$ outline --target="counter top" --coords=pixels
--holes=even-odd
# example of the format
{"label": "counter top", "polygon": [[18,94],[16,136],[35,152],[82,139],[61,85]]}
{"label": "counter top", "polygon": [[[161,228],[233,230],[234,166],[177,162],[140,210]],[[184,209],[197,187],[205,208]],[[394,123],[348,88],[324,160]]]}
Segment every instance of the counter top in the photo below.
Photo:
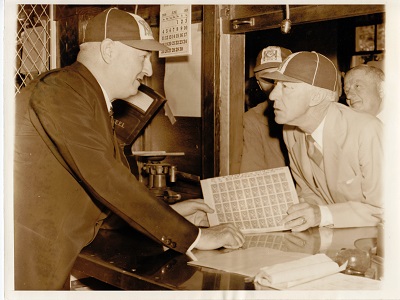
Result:
{"label": "counter top", "polygon": [[[73,269],[117,288],[125,290],[254,290],[254,284],[246,276],[207,268],[188,265],[189,257],[171,250],[164,251],[161,245],[133,229],[128,227],[118,230],[109,230],[101,229],[93,242],[82,250],[75,263]],[[362,245],[363,249],[358,249],[365,251],[369,245],[373,248],[377,235],[377,228],[373,227],[341,229],[316,228],[300,233],[283,232],[269,233],[247,236],[243,247],[268,247],[284,251],[304,252],[309,254],[324,253],[334,260],[342,249],[356,249],[356,245]],[[219,254],[232,250],[220,249],[211,251],[194,251],[195,255],[199,257]],[[330,236],[329,243],[323,242],[323,235]]]}

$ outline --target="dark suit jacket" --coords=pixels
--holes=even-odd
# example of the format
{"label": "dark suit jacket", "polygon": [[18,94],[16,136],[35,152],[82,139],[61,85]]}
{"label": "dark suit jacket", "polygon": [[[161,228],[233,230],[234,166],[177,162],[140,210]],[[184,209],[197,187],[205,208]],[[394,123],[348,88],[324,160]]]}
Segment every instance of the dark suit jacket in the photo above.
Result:
{"label": "dark suit jacket", "polygon": [[86,67],[78,62],[71,66],[45,74],[30,84],[16,99],[16,114],[14,178],[15,274],[15,289],[60,289],[68,276],[74,262],[81,249],[93,239],[104,218],[111,211],[117,214],[131,226],[177,251],[185,253],[198,235],[198,229],[174,211],[165,203],[155,198],[143,184],[139,183],[122,161],[112,128],[103,93],[98,83]]}
{"label": "dark suit jacket", "polygon": [[382,144],[383,131],[382,124],[378,119],[368,114],[356,111],[339,103],[332,103],[327,114],[323,131],[323,157],[325,177],[320,180],[326,180],[327,190],[322,186],[316,186],[311,165],[307,152],[305,133],[296,127],[285,125],[283,135],[289,153],[291,170],[297,185],[298,196],[307,202],[320,205],[327,205],[333,216],[334,228],[347,227],[376,226],[381,220],[375,216],[383,213],[382,186],[383,153]]}

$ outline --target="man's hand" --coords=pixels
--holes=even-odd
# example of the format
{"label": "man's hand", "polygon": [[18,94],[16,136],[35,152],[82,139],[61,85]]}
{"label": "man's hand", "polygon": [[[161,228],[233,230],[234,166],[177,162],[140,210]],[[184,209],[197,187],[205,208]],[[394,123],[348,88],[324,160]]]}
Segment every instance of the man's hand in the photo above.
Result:
{"label": "man's hand", "polygon": [[321,215],[319,206],[304,202],[302,203],[294,204],[287,211],[288,215],[281,220],[281,224],[283,224],[286,229],[290,229],[293,231],[303,231],[311,227],[314,227],[319,225],[321,221]]}
{"label": "man's hand", "polygon": [[201,250],[210,250],[217,249],[223,247],[233,249],[239,248],[243,245],[244,241],[244,237],[240,230],[231,224],[223,224],[215,226],[208,228],[203,228],[201,231],[201,236],[195,248]]}
{"label": "man's hand", "polygon": [[212,213],[215,211],[205,203],[203,199],[193,199],[189,200],[186,200],[169,206],[172,208],[178,213],[184,217],[193,224],[197,226],[205,227],[209,227],[209,221],[208,223],[207,213]]}

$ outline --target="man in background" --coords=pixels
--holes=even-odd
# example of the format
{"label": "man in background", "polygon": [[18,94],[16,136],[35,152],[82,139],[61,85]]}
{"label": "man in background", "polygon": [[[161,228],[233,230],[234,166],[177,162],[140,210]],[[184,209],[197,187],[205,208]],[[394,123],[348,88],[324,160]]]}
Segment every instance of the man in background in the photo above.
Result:
{"label": "man in background", "polygon": [[264,101],[254,107],[249,109],[244,115],[243,124],[243,148],[240,171],[242,173],[286,166],[287,152],[282,137],[282,125],[277,124],[274,120],[274,114],[272,105],[269,105],[268,96],[274,86],[274,80],[262,79],[262,75],[266,73],[276,71],[281,62],[292,52],[282,47],[274,46],[270,46],[261,50],[257,57],[254,72],[256,81],[263,93]]}
{"label": "man in background", "polygon": [[349,106],[357,110],[365,112],[378,117],[383,108],[384,90],[384,72],[379,68],[372,66],[361,64],[349,70],[346,74],[344,80],[344,89],[346,96],[346,101]]}

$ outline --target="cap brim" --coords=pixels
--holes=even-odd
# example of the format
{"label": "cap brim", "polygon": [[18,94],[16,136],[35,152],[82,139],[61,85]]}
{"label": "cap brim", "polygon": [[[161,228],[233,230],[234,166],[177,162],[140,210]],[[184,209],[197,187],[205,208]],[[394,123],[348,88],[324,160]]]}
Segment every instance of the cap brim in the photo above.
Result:
{"label": "cap brim", "polygon": [[263,79],[270,79],[274,80],[283,81],[294,82],[299,83],[303,82],[303,81],[296,79],[292,77],[287,76],[277,71],[269,73],[266,73],[260,76]]}
{"label": "cap brim", "polygon": [[169,50],[169,47],[166,46],[154,40],[150,39],[146,40],[127,40],[119,41],[124,44],[141,50],[150,51],[160,51]]}
{"label": "cap brim", "polygon": [[271,68],[275,68],[280,67],[278,66],[282,63],[278,62],[268,62],[270,63],[265,63],[258,66],[254,68],[254,72],[259,72],[259,71]]}

